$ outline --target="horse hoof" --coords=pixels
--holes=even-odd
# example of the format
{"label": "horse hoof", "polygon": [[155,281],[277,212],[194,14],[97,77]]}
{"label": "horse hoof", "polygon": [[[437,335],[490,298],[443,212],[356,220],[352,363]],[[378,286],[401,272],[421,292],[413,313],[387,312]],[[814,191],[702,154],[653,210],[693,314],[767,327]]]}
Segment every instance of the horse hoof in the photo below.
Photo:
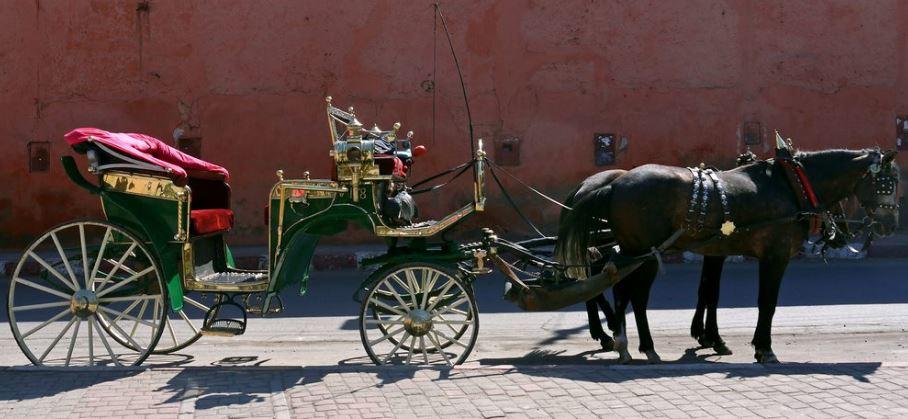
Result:
{"label": "horse hoof", "polygon": [[776,364],[780,363],[780,362],[774,353],[770,350],[766,351],[757,351],[754,356],[758,363],[765,364]]}
{"label": "horse hoof", "polygon": [[617,335],[614,340],[614,344],[613,349],[618,352],[619,356],[618,362],[622,364],[626,364],[633,359],[627,349],[628,347],[628,341],[626,336],[622,335]]}
{"label": "horse hoof", "polygon": [[645,351],[644,353],[647,358],[647,362],[650,364],[657,364],[662,362],[661,357],[653,350],[648,350],[650,351]]}
{"label": "horse hoof", "polygon": [[720,342],[713,346],[713,348],[716,354],[724,356],[728,355],[732,355],[734,353],[722,342]]}
{"label": "horse hoof", "polygon": [[710,338],[702,337],[702,336],[696,339],[699,345],[701,345],[701,348],[707,348],[716,346],[716,344],[714,340]]}

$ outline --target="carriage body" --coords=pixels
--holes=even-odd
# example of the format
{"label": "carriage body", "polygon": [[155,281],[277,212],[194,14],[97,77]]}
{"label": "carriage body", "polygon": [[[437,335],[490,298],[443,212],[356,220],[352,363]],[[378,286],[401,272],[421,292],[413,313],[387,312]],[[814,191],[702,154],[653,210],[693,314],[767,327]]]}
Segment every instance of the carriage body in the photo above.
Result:
{"label": "carriage body", "polygon": [[[268,262],[261,270],[236,269],[226,238],[233,223],[227,170],[182,153],[153,138],[137,134],[120,134],[85,128],[66,135],[74,150],[88,159],[88,172],[98,177],[93,183],[83,176],[74,157],[62,157],[63,169],[75,184],[99,196],[104,220],[75,221],[53,228],[31,244],[21,258],[13,277],[8,305],[13,333],[25,354],[35,364],[47,365],[50,358],[66,365],[77,361],[79,324],[88,323],[88,365],[100,364],[92,345],[103,342],[109,364],[141,363],[150,353],[176,351],[189,345],[204,334],[235,335],[244,332],[247,310],[260,301],[260,314],[284,308],[279,291],[296,284],[302,294],[306,291],[313,254],[320,238],[344,232],[351,222],[386,240],[389,252],[364,262],[381,266],[354,294],[364,301],[360,315],[363,326],[379,324],[378,334],[398,333],[378,323],[399,310],[380,308],[423,292],[425,306],[447,302],[467,303],[466,318],[448,343],[435,339],[441,348],[453,345],[470,328],[475,340],[475,309],[468,277],[457,271],[457,264],[472,257],[456,243],[433,238],[485,206],[482,179],[484,153],[479,149],[474,162],[474,201],[439,220],[416,222],[415,202],[407,195],[407,176],[413,156],[409,139],[396,139],[398,124],[390,131],[363,131],[354,114],[336,109],[329,101],[327,111],[332,125],[330,156],[337,163],[330,179],[284,178],[282,170],[267,196]],[[20,311],[53,309],[70,307],[48,318],[35,330],[23,330],[13,314]],[[26,339],[62,318],[71,318],[58,334],[56,330],[47,338],[53,342],[44,352],[33,349]],[[25,305],[23,292],[38,290],[60,300]],[[240,310],[242,321],[220,317],[229,304]],[[389,277],[406,278],[407,290],[388,285]],[[135,356],[125,357],[113,350],[118,342]],[[38,276],[27,273],[35,260],[41,265]],[[72,332],[70,348],[56,344]],[[454,297],[452,288],[470,297],[462,301]],[[136,331],[139,326],[148,326],[141,342]],[[422,338],[420,343],[425,352],[429,344]],[[383,285],[395,292],[377,291]],[[135,321],[132,330],[122,323]],[[251,294],[263,297],[254,303]],[[234,299],[243,298],[243,307]]]}

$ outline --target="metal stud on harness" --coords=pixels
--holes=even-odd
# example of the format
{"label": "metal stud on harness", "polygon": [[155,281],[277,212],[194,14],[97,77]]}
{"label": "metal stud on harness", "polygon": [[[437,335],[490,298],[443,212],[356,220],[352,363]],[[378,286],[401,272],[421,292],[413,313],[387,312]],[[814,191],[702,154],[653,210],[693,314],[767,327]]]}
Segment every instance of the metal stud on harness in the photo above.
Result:
{"label": "metal stud on harness", "polygon": [[[697,233],[704,229],[709,207],[709,202],[711,189],[714,188],[718,194],[723,213],[723,222],[720,228],[721,233],[726,236],[731,235],[735,230],[735,225],[731,218],[729,204],[724,184],[718,176],[714,169],[710,168],[705,169],[701,167],[688,167],[693,176],[691,197],[685,221],[686,229],[692,233]],[[697,221],[696,226],[694,226],[694,221],[695,217]],[[699,213],[696,212],[699,207]]]}

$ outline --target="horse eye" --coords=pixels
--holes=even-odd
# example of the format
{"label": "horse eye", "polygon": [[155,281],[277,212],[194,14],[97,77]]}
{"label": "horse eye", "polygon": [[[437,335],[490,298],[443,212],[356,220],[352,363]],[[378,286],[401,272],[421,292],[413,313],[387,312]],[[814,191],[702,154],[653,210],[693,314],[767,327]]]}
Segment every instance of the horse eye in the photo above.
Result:
{"label": "horse eye", "polygon": [[880,169],[880,164],[876,163],[870,166],[870,172],[875,174],[880,172],[881,168]]}

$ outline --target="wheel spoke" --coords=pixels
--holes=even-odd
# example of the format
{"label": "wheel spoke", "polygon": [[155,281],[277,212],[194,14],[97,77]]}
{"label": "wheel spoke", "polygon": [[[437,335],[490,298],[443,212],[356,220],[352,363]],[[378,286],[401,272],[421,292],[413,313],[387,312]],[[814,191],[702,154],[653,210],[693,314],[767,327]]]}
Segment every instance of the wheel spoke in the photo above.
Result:
{"label": "wheel spoke", "polygon": [[423,353],[426,366],[427,365],[431,364],[430,363],[428,356],[428,354],[425,342],[425,336],[419,336],[421,352]]}
{"label": "wheel spoke", "polygon": [[27,305],[14,307],[10,310],[14,312],[33,310],[40,309],[58,307],[67,306],[71,305],[69,301],[64,301],[60,302],[56,302],[37,304]]}
{"label": "wheel spoke", "polygon": [[417,280],[413,274],[412,270],[406,269],[408,270],[404,270],[404,275],[408,284],[410,284],[410,295],[413,302],[414,307],[419,307],[416,297],[420,290],[419,291]]}
{"label": "wheel spoke", "polygon": [[[436,314],[436,318],[437,317],[443,321],[437,322],[435,323],[439,323],[444,324],[455,334],[456,337],[456,335],[461,332],[459,331],[452,326],[450,321],[446,320],[441,314]],[[472,324],[472,320],[471,322],[467,324]]]}
{"label": "wheel spoke", "polygon": [[383,308],[401,316],[405,316],[407,314],[382,302],[370,297],[369,302],[373,304]]}
{"label": "wheel spoke", "polygon": [[151,266],[138,273],[131,276],[125,280],[120,282],[97,293],[97,295],[99,298],[125,285],[134,281],[155,269],[155,266]]}
{"label": "wheel spoke", "polygon": [[429,295],[435,284],[440,276],[440,273],[429,270],[427,270],[425,275],[431,275],[431,281],[424,278],[427,283],[423,290],[422,295],[422,300],[419,307],[422,308],[426,307],[429,297]]}
{"label": "wheel spoke", "polygon": [[185,310],[181,310],[178,312],[182,319],[188,324],[195,334],[199,334],[199,330],[197,328],[191,321],[185,313]]}
{"label": "wheel spoke", "polygon": [[412,336],[410,344],[408,346],[408,351],[406,360],[406,364],[409,365],[411,362],[414,347],[415,347],[416,336]]}
{"label": "wheel spoke", "polygon": [[111,279],[114,274],[122,267],[126,259],[127,259],[138,244],[134,241],[113,267],[109,273],[106,276],[100,287],[95,291],[99,293],[103,290],[107,283],[112,282]]}
{"label": "wheel spoke", "polygon": [[[65,366],[69,366],[74,348],[77,339],[78,333],[79,328],[81,324],[81,318],[74,316],[73,320],[77,321],[76,322],[76,326],[71,337],[70,344],[67,352],[67,356],[65,362]],[[71,320],[70,324],[71,326],[72,322]],[[69,326],[68,324],[67,330]]]}
{"label": "wheel spoke", "polygon": [[172,323],[169,319],[166,319],[165,322],[167,326],[168,330],[173,342],[174,346],[178,344],[175,332]]}
{"label": "wheel spoke", "polygon": [[[130,304],[124,311],[123,309],[123,313],[130,313],[135,306],[136,306],[142,301],[138,300]],[[122,319],[122,316],[115,317],[112,323],[115,324]]]}
{"label": "wheel spoke", "polygon": [[72,296],[56,290],[50,288],[16,276],[15,281],[22,284],[45,292],[62,298],[68,301],[72,298]]}
{"label": "wheel spoke", "polygon": [[89,361],[89,366],[94,366],[94,349],[93,334],[94,330],[93,323],[90,319],[87,323],[88,331],[88,339]]}
{"label": "wheel spoke", "polygon": [[133,301],[138,302],[148,300],[153,300],[159,298],[159,295],[154,294],[152,295],[129,296],[121,297],[115,297],[99,298],[98,301],[107,303]]}
{"label": "wheel spoke", "polygon": [[449,278],[448,282],[439,294],[439,297],[430,305],[424,310],[428,311],[432,311],[437,304],[442,300],[442,298],[455,283],[456,282],[453,278]]}
{"label": "wheel spoke", "polygon": [[56,315],[50,318],[39,325],[24,333],[20,336],[23,340],[35,332],[45,327],[51,323],[63,317],[71,311],[67,308],[60,312]]}
{"label": "wheel spoke", "polygon": [[[438,314],[442,314],[454,311],[456,307],[466,302],[469,302],[469,297],[465,295],[465,296],[458,299],[455,303],[442,307],[438,310],[433,313],[433,317]],[[467,312],[460,312],[465,314]]]}
{"label": "wheel spoke", "polygon": [[402,325],[405,323],[404,322],[399,316],[398,319],[393,320],[373,319],[365,319],[366,324],[392,325]]}
{"label": "wheel spoke", "polygon": [[96,275],[99,268],[100,264],[103,259],[104,252],[111,234],[111,230],[110,227],[107,227],[103,236],[101,246],[98,253],[96,257],[95,263],[89,276],[87,280],[92,281],[92,288],[93,290],[94,280]]}
{"label": "wheel spoke", "polygon": [[[50,235],[61,258],[63,262],[71,281],[71,287],[75,287],[74,290],[78,291],[78,281],[72,269],[67,256],[60,243],[55,233],[56,232],[51,232]],[[69,286],[70,284],[68,281],[67,283]]]}
{"label": "wheel spoke", "polygon": [[201,303],[196,301],[188,296],[184,296],[184,302],[188,303],[206,312],[207,312],[211,309]]}
{"label": "wheel spoke", "polygon": [[118,366],[122,366],[122,365],[112,350],[105,336],[105,334],[99,324],[96,318],[92,317],[90,321],[94,324],[96,328],[99,332],[98,334],[106,350],[114,363]]}
{"label": "wheel spoke", "polygon": [[28,255],[35,260],[41,265],[49,272],[74,291],[78,291],[78,287],[76,284],[75,286],[68,280],[60,274],[60,272],[49,264],[46,261],[36,254],[30,251],[29,250]]}
{"label": "wheel spoke", "polygon": [[[139,323],[156,329],[156,325],[153,323],[146,320],[142,320],[141,318],[134,317],[116,310],[103,306],[99,306],[99,309],[113,315],[117,315],[130,320],[134,320],[136,323],[136,327]],[[133,333],[129,335],[132,336],[136,330],[134,326]],[[144,305],[143,307],[143,313],[144,311]]]}
{"label": "wheel spoke", "polygon": [[[119,326],[114,322],[110,322],[111,326],[116,329],[120,333],[121,333],[126,340],[131,344],[134,350],[141,351],[143,346],[140,345],[129,335]],[[96,313],[106,320],[108,318],[101,312]]]}
{"label": "wheel spoke", "polygon": [[409,305],[402,300],[398,292],[392,288],[389,281],[385,281],[381,284],[383,284],[388,288],[391,293],[391,294],[401,305],[406,312],[407,313],[411,312],[410,311]]}
{"label": "wheel spoke", "polygon": [[[89,279],[88,260],[85,237],[84,224],[79,224],[78,227],[80,238],[80,242],[82,255],[83,273],[83,278],[85,282],[87,289],[90,289],[91,284]],[[89,335],[91,335],[91,323],[89,323]]]}
{"label": "wheel spoke", "polygon": [[427,335],[438,353],[443,357],[448,366],[453,366],[449,358],[439,343],[437,339],[437,334],[433,330]]}
{"label": "wheel spoke", "polygon": [[394,348],[388,354],[385,358],[383,362],[383,363],[387,364],[400,348],[405,340],[409,337],[409,333],[405,333],[398,341]]}
{"label": "wheel spoke", "polygon": [[392,332],[389,331],[387,334],[385,334],[381,337],[369,342],[369,346],[373,346],[390,338],[406,330],[404,327],[401,327],[396,330]]}
{"label": "wheel spoke", "polygon": [[[135,333],[139,324],[139,320],[143,317],[146,309],[148,305],[148,301],[143,301],[143,303],[139,313],[137,317],[130,319],[135,320],[135,322],[129,335],[130,339]],[[120,313],[123,314],[117,318],[125,316],[125,313]]]}
{"label": "wheel spoke", "polygon": [[447,341],[462,347],[468,350],[468,346],[464,344],[455,338],[449,337],[443,333],[439,331],[435,331],[435,333],[439,336],[443,338]]}

